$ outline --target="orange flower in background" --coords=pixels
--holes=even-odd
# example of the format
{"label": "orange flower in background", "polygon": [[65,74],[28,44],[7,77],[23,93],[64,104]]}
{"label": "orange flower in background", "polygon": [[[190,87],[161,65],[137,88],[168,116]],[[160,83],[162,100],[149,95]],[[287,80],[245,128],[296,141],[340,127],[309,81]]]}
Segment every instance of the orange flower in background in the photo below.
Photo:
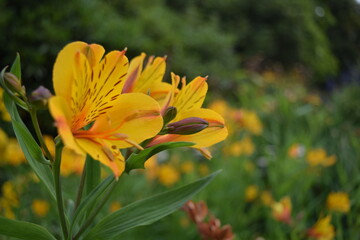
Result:
{"label": "orange flower in background", "polygon": [[350,208],[350,202],[348,194],[344,192],[332,192],[334,193],[330,193],[327,197],[326,205],[329,210],[332,211],[338,212],[345,213],[349,212]]}
{"label": "orange flower in background", "polygon": [[278,202],[273,202],[271,205],[272,212],[272,216],[278,221],[288,224],[292,223],[291,222],[291,216],[292,206],[290,197],[284,197]]}
{"label": "orange flower in background", "polygon": [[299,144],[295,143],[297,144],[293,144],[289,147],[288,152],[288,156],[292,158],[298,158],[304,156],[305,151],[305,147],[303,145]]}
{"label": "orange flower in background", "polygon": [[163,125],[159,105],[153,98],[141,93],[121,94],[128,70],[128,61],[125,55],[125,51],[112,51],[103,57],[105,51],[102,46],[95,44],[89,44],[82,42],[74,42],[67,45],[59,52],[53,70],[53,80],[56,96],[50,98],[49,108],[65,146],[82,155],[88,154],[105,165],[111,168],[116,178],[124,171],[125,161],[119,149],[135,146],[141,149],[139,143],[157,134]]}
{"label": "orange flower in background", "polygon": [[330,240],[334,239],[335,235],[335,232],[334,227],[331,223],[331,216],[328,216],[318,220],[314,225],[314,226],[309,229],[307,233],[309,234],[307,235],[318,240]]}

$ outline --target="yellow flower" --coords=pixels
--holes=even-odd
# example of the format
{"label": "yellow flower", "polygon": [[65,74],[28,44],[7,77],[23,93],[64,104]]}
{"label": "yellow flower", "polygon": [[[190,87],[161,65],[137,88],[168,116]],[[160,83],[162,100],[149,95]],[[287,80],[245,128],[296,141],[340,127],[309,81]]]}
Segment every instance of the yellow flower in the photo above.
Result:
{"label": "yellow flower", "polygon": [[257,198],[259,190],[257,186],[255,185],[251,185],[247,187],[245,191],[245,198],[246,202],[251,202],[255,200]]}
{"label": "yellow flower", "polygon": [[4,157],[10,165],[17,166],[21,164],[22,163],[26,162],[25,156],[24,155],[19,145],[19,144],[15,138],[10,138],[12,139],[9,139],[5,149],[4,156]]}
{"label": "yellow flower", "polygon": [[278,202],[273,202],[271,205],[272,212],[272,216],[278,221],[288,224],[292,223],[291,222],[291,214],[292,208],[291,199],[288,197],[284,197]]}
{"label": "yellow flower", "polygon": [[152,137],[158,133],[162,126],[162,120],[158,103],[147,95],[140,93],[121,94],[124,84],[128,69],[128,61],[125,55],[125,51],[113,51],[102,57],[105,51],[102,46],[95,44],[89,44],[82,42],[74,42],[65,46],[58,54],[53,71],[53,82],[56,95],[50,99],[49,104],[50,111],[54,119],[60,135],[66,147],[70,148],[81,155],[87,154],[112,169],[117,178],[124,170],[125,161],[119,149],[135,146],[141,149],[138,144],[147,139]]}
{"label": "yellow flower", "polygon": [[[200,151],[206,158],[211,158],[211,154],[205,148],[224,140],[228,134],[227,128],[225,126],[224,119],[219,114],[214,111],[209,109],[201,108],[207,92],[208,86],[206,80],[208,79],[201,77],[197,77],[188,84],[186,82],[185,78],[181,79],[182,86],[176,95],[177,87],[180,82],[180,77],[172,73],[172,89],[166,97],[162,105],[163,114],[168,107],[175,107],[177,111],[176,117],[168,123],[175,127],[177,123],[184,122],[184,125],[189,126],[188,120],[190,123],[194,119],[203,121],[207,123],[206,127],[194,133],[170,133],[156,136],[149,144],[148,146],[152,146],[164,142],[192,142],[196,144],[192,147]],[[195,123],[190,127],[198,128],[202,124],[200,123]]]}
{"label": "yellow flower", "polygon": [[170,186],[177,182],[180,178],[180,175],[178,171],[172,166],[168,164],[164,164],[164,165],[159,166],[158,178],[160,183],[166,186]]}
{"label": "yellow flower", "polygon": [[3,99],[3,93],[4,91],[1,87],[0,89],[0,111],[2,120],[9,122],[11,121],[11,118],[8,112],[2,99]]}
{"label": "yellow flower", "polygon": [[271,205],[273,202],[274,201],[272,196],[271,192],[267,191],[264,191],[262,192],[260,197],[263,204],[267,206],[271,206]]}
{"label": "yellow flower", "polygon": [[180,167],[181,167],[181,171],[186,174],[187,173],[189,173],[193,171],[194,169],[194,163],[191,161],[186,161],[182,163]]}
{"label": "yellow flower", "polygon": [[340,212],[345,213],[349,212],[350,208],[350,203],[348,194],[343,192],[332,192],[334,193],[330,193],[327,197],[327,208],[332,211]]}
{"label": "yellow flower", "polygon": [[44,217],[48,214],[50,206],[48,202],[46,200],[38,199],[34,199],[31,206],[33,212],[39,217]]}
{"label": "yellow flower", "polygon": [[202,176],[205,176],[209,174],[210,170],[208,165],[204,163],[200,163],[198,167],[199,174]]}
{"label": "yellow flower", "polygon": [[237,121],[240,125],[242,127],[252,133],[252,134],[259,135],[261,134],[263,130],[263,126],[262,123],[255,112],[247,110],[238,110],[240,111],[233,113],[239,116]]}
{"label": "yellow flower", "polygon": [[328,216],[324,218],[318,220],[313,227],[308,230],[308,234],[309,236],[318,240],[330,240],[334,239],[335,235],[334,225],[331,225],[331,216]]}
{"label": "yellow flower", "polygon": [[154,180],[157,176],[158,172],[157,155],[155,155],[151,157],[145,162],[146,176],[148,180]]}
{"label": "yellow flower", "polygon": [[335,164],[336,160],[336,158],[334,155],[328,156],[325,150],[321,148],[317,149],[314,149],[308,152],[306,158],[306,159],[310,165],[311,166],[313,167],[321,165],[322,166],[327,167],[332,165]]}
{"label": "yellow flower", "polygon": [[110,206],[110,212],[114,212],[118,210],[122,207],[120,202],[119,201],[115,201],[111,203]]}

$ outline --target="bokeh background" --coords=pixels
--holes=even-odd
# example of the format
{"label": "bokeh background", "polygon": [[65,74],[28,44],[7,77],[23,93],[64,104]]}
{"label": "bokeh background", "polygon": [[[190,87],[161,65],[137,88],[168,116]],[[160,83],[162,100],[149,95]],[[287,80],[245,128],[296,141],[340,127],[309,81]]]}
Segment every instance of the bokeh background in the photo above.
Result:
{"label": "bokeh background", "polygon": [[[205,200],[211,212],[225,224],[230,224],[237,239],[322,239],[308,231],[317,227],[326,231],[328,239],[358,239],[360,234],[360,163],[360,4],[354,0],[230,0],[217,1],[163,0],[106,0],[82,0],[44,1],[0,0],[0,64],[1,68],[12,63],[17,51],[21,55],[23,83],[29,93],[41,84],[52,90],[52,67],[58,52],[65,44],[76,40],[99,43],[108,50],[128,48],[127,55],[130,59],[144,52],[150,55],[167,56],[167,72],[164,80],[169,80],[171,72],[186,76],[190,80],[199,75],[209,77],[209,92],[205,105],[223,114],[231,134],[226,141],[213,147],[214,158],[210,161],[190,150],[182,149],[161,154],[149,162],[148,171],[135,173],[125,177],[104,214],[138,199],[187,183],[218,169],[224,170],[195,200]],[[56,213],[49,211],[53,204],[37,181],[20,152],[3,106],[0,104],[2,115],[0,142],[0,182],[1,188],[0,213],[5,216],[39,223],[57,231]],[[200,239],[196,227],[183,211],[179,211],[159,222],[124,234],[124,239]],[[75,190],[71,188],[78,180],[79,167],[70,166],[63,179],[68,186],[68,196],[73,197]],[[43,111],[40,120],[46,135],[56,136],[56,132],[48,113]],[[332,217],[325,227],[317,223],[328,216]],[[289,211],[287,221],[278,216]]]}

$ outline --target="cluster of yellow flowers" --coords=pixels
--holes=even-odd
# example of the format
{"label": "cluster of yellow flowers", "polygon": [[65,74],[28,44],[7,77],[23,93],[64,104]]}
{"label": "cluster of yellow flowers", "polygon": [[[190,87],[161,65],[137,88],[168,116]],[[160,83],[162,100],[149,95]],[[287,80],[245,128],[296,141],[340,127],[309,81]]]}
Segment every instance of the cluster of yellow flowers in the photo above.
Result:
{"label": "cluster of yellow flowers", "polygon": [[144,64],[146,55],[142,54],[129,62],[126,56],[126,50],[120,51],[112,51],[104,56],[105,51],[103,47],[97,44],[89,44],[82,42],[74,42],[65,46],[58,54],[53,71],[53,82],[56,95],[50,98],[49,107],[65,147],[82,156],[89,155],[103,164],[111,168],[116,178],[123,173],[125,166],[125,159],[120,150],[133,147],[141,149],[168,142],[194,142],[193,148],[197,149],[207,157],[211,157],[210,153],[206,148],[225,139],[227,135],[227,129],[223,118],[213,110],[202,108],[207,90],[207,78],[197,77],[189,83],[175,74],[171,73],[171,84],[162,81],[165,73],[166,59],[162,57],[152,57]]}
{"label": "cluster of yellow flowers", "polygon": [[195,166],[194,162],[189,160],[181,161],[178,155],[175,154],[170,157],[170,160],[165,163],[158,163],[158,157],[156,156],[151,157],[145,164],[146,170],[146,175],[149,180],[157,180],[161,184],[168,187],[171,187],[181,179],[182,174],[187,174],[196,172],[198,174],[202,176],[207,175],[210,171],[207,164],[203,163],[196,164]]}
{"label": "cluster of yellow flowers", "polygon": [[16,139],[14,138],[8,137],[6,133],[0,127],[0,151],[1,155],[0,160],[0,166],[3,165],[8,165],[17,166],[25,162],[25,157]]}
{"label": "cluster of yellow flowers", "polygon": [[310,166],[314,167],[317,166],[321,166],[328,167],[335,164],[336,162],[336,157],[335,155],[327,156],[327,154],[325,150],[321,148],[317,149],[314,149],[309,151],[306,156],[306,159]]}
{"label": "cluster of yellow flowers", "polygon": [[0,197],[0,212],[4,217],[14,219],[15,217],[14,209],[18,207],[19,205],[19,197],[18,188],[15,187],[13,182],[11,181],[6,181],[2,186],[1,191],[2,189],[2,194]]}
{"label": "cluster of yellow flowers", "polygon": [[[210,104],[210,108],[219,113],[227,119],[227,127],[229,131],[230,136],[228,137],[227,142],[224,147],[223,151],[225,155],[238,157],[241,156],[249,156],[253,154],[255,150],[255,147],[251,137],[251,135],[259,135],[263,132],[263,127],[262,123],[257,114],[253,111],[248,110],[244,109],[236,109],[229,106],[225,101],[221,100],[216,100]],[[241,136],[239,141],[239,135]]]}

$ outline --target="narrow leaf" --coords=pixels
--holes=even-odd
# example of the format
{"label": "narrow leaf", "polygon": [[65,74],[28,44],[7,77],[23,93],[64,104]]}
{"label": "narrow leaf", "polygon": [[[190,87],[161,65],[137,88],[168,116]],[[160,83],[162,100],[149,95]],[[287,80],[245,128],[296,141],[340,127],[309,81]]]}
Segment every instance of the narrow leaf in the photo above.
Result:
{"label": "narrow leaf", "polygon": [[20,56],[18,52],[16,56],[16,57],[11,67],[10,72],[15,75],[18,79],[21,79],[21,71]]}
{"label": "narrow leaf", "polygon": [[42,151],[21,119],[14,103],[8,95],[4,93],[4,102],[7,109],[11,117],[14,131],[20,146],[23,152],[31,167],[35,172],[41,181],[46,187],[50,193],[54,200],[55,198],[55,192],[52,173],[49,166],[42,163],[48,162],[43,155]]}
{"label": "narrow leaf", "polygon": [[96,188],[100,182],[101,178],[101,175],[100,162],[93,159],[91,156],[87,155],[86,160],[85,169],[86,167],[85,186],[85,194],[88,195],[92,190]]}
{"label": "narrow leaf", "polygon": [[118,239],[120,239],[121,233],[130,229],[140,226],[148,225],[172,213],[182,206],[185,202],[189,200],[197,193],[205,187],[220,171],[218,171],[204,178],[198,180],[192,183],[179,188],[162,193],[152,197],[135,202],[111,214],[104,218],[97,224],[90,231],[84,238],[84,240]]}
{"label": "narrow leaf", "polygon": [[71,221],[70,230],[70,234],[72,234],[74,230],[74,229],[78,224],[82,216],[83,218],[85,214],[90,208],[90,211],[95,204],[96,204],[97,200],[108,188],[114,180],[115,179],[113,175],[112,175],[108,177],[103,181],[95,188],[86,197],[81,203],[75,212],[73,217]]}
{"label": "narrow leaf", "polygon": [[56,238],[49,233],[46,229],[41,226],[32,223],[14,220],[9,219],[2,217],[0,217],[0,235],[3,235],[9,237],[14,237],[18,239],[29,240],[29,239],[44,240],[56,240]]}
{"label": "narrow leaf", "polygon": [[192,146],[195,144],[191,142],[167,142],[169,143],[164,143],[153,146],[154,147],[147,148],[143,150],[138,153],[132,153],[126,162],[125,170],[128,174],[132,169],[145,169],[144,165],[147,159],[148,159],[152,156],[162,151],[173,148],[186,147]]}

